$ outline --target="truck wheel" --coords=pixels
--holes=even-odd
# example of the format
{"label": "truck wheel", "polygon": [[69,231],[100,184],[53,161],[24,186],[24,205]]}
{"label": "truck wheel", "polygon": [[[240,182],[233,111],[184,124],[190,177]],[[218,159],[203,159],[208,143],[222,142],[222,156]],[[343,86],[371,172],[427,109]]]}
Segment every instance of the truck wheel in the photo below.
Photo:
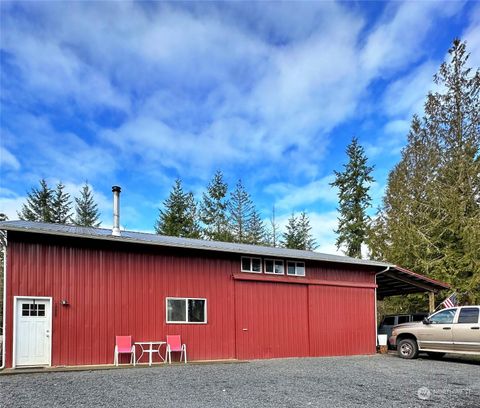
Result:
{"label": "truck wheel", "polygon": [[427,354],[430,358],[434,359],[438,359],[442,358],[445,354],[446,353],[440,352],[427,352]]}
{"label": "truck wheel", "polygon": [[401,358],[408,359],[414,359],[418,357],[418,347],[417,343],[414,339],[410,339],[409,338],[405,339],[402,339],[398,344],[398,353]]}

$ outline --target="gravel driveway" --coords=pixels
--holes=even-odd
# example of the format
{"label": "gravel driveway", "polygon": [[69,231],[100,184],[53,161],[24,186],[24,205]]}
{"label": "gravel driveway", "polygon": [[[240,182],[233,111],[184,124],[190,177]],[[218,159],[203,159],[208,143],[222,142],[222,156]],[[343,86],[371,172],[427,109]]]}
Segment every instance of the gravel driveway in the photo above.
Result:
{"label": "gravel driveway", "polygon": [[437,361],[425,358],[412,361],[403,360],[395,356],[369,356],[263,360],[245,363],[174,366],[94,371],[11,375],[0,376],[0,407],[63,407],[92,406],[123,407],[129,406],[148,407],[319,407],[387,407],[391,406],[414,407],[447,407],[478,408],[480,404],[480,360],[455,357]]}

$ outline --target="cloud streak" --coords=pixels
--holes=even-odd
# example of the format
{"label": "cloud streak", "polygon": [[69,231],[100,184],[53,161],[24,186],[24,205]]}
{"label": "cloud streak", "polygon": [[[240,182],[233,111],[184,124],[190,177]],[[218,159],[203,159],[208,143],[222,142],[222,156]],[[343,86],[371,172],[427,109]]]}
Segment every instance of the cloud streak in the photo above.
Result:
{"label": "cloud streak", "polygon": [[[65,183],[77,186],[87,179],[107,198],[109,186],[118,182],[129,192],[129,223],[146,230],[154,223],[142,214],[154,217],[152,202],[163,201],[174,177],[181,176],[188,186],[204,185],[216,168],[223,169],[230,184],[242,177],[261,208],[270,208],[274,201],[281,211],[308,209],[312,214],[331,214],[335,206],[335,192],[327,184],[342,159],[343,144],[368,120],[377,132],[364,138],[367,149],[375,157],[389,156],[389,164],[397,156],[411,112],[417,111],[439,59],[427,52],[435,26],[462,13],[462,2],[414,2],[382,4],[374,14],[338,2],[296,3],[144,3],[126,2],[2,3],[2,68],[5,73],[1,97],[2,169],[6,169],[4,183],[20,197],[41,177],[62,178]],[[472,15],[467,33],[474,47],[478,46],[477,13]]]}

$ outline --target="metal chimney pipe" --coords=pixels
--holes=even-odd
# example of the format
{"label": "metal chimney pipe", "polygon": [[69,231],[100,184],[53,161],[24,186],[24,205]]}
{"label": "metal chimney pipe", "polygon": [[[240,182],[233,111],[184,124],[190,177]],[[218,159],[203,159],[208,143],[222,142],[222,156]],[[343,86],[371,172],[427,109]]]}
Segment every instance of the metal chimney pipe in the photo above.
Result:
{"label": "metal chimney pipe", "polygon": [[112,235],[115,236],[120,236],[121,234],[119,225],[120,225],[119,221],[120,215],[120,197],[121,187],[117,186],[113,186],[112,188],[113,196],[113,222]]}

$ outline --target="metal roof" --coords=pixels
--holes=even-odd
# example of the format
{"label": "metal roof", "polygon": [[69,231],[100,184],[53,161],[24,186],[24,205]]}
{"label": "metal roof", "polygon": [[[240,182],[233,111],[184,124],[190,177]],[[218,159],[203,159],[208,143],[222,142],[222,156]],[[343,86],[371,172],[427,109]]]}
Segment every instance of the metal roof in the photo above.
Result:
{"label": "metal roof", "polygon": [[0,229],[12,231],[74,237],[140,244],[213,251],[250,255],[267,256],[296,259],[330,262],[348,264],[372,266],[385,268],[389,266],[394,268],[393,264],[370,260],[353,258],[345,256],[326,254],[319,252],[280,248],[234,243],[174,237],[155,234],[123,230],[120,236],[113,236],[111,229],[87,227],[82,227],[71,225],[34,222],[17,220],[0,222]]}
{"label": "metal roof", "polygon": [[125,230],[121,232],[121,236],[113,236],[111,229],[87,227],[16,220],[0,222],[0,229],[10,231],[72,237],[138,244],[211,251],[268,257],[274,257],[307,260],[377,267],[380,273],[377,274],[377,294],[379,299],[390,296],[429,291],[437,291],[451,288],[448,284],[437,281],[404,268],[388,263],[309,251],[234,243],[175,237]]}
{"label": "metal roof", "polygon": [[440,290],[450,289],[450,285],[427,277],[401,267],[397,266],[389,270],[377,274],[376,282],[378,286],[377,291],[377,296],[380,300],[390,296],[401,295],[430,291],[437,292]]}

